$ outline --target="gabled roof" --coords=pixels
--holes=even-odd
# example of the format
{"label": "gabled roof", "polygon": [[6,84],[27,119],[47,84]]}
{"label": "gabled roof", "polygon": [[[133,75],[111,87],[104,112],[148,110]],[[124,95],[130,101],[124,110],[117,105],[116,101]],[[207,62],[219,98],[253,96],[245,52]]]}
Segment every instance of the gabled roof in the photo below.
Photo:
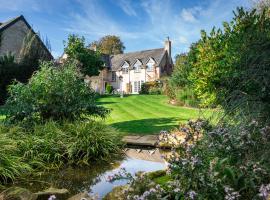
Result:
{"label": "gabled roof", "polygon": [[25,21],[24,17],[21,15],[19,16],[18,16],[9,20],[5,22],[1,22],[3,23],[0,22],[0,33],[1,32],[9,27],[15,23],[20,20],[24,20]]}
{"label": "gabled roof", "polygon": [[51,57],[52,60],[53,58],[53,57],[51,53],[44,44],[42,40],[40,38],[32,28],[26,20],[23,15],[21,15],[5,22],[0,23],[0,33],[8,28],[20,20],[22,20],[29,29],[34,35],[35,33],[37,37],[36,37],[43,47]]}
{"label": "gabled roof", "polygon": [[154,49],[141,51],[119,54],[111,56],[111,67],[113,71],[120,70],[122,65],[124,61],[126,61],[130,63],[134,63],[139,59],[142,63],[144,65],[147,63],[150,57],[154,59],[158,65],[166,52],[164,49],[165,48],[157,48],[159,49]]}

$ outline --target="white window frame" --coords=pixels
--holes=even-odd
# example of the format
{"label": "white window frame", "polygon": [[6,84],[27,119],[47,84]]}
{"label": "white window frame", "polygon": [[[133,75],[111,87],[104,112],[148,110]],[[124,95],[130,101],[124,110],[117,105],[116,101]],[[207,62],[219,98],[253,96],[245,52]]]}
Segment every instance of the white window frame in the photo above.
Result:
{"label": "white window frame", "polygon": [[153,72],[154,70],[154,65],[157,63],[151,58],[150,58],[146,65],[147,66],[146,69],[147,67],[147,72]]}
{"label": "white window frame", "polygon": [[129,72],[129,63],[125,61],[123,65],[122,66],[122,74],[128,74]]}
{"label": "white window frame", "polygon": [[141,67],[142,63],[137,59],[138,60],[134,63],[133,67],[134,65],[134,72],[136,73],[140,73],[141,71]]}

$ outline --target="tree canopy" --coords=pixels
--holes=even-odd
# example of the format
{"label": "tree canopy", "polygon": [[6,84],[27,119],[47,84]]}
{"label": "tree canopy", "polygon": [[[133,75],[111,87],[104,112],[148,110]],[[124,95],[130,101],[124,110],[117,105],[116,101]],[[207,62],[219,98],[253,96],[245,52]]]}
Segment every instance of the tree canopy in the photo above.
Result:
{"label": "tree canopy", "polygon": [[79,37],[75,35],[70,35],[68,36],[68,40],[69,41],[65,42],[65,47],[64,52],[68,55],[68,59],[78,60],[79,64],[80,72],[85,75],[94,76],[99,75],[100,71],[104,68],[104,64],[101,58],[99,51],[93,51],[86,47],[85,42],[85,38],[83,37]]}
{"label": "tree canopy", "polygon": [[94,41],[91,45],[91,47],[96,47],[98,51],[105,54],[114,55],[123,53],[125,49],[125,47],[123,43],[120,38],[120,37],[113,35],[108,35],[99,39],[98,41]]}

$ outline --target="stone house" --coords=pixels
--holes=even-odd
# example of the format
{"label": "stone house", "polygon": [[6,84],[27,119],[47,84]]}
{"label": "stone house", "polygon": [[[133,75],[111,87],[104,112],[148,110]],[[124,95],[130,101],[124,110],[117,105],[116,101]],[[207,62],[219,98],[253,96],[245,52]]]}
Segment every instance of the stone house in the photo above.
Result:
{"label": "stone house", "polygon": [[107,84],[112,85],[115,90],[120,91],[131,94],[138,94],[141,89],[143,83],[151,81],[155,81],[159,79],[163,76],[170,75],[173,68],[173,64],[171,56],[171,42],[168,37],[163,48],[153,49],[134,52],[120,54],[114,55],[103,55],[102,58],[105,64],[105,69],[100,72],[99,76],[87,77],[86,81],[87,81],[94,90],[99,93],[105,93],[105,89]]}
{"label": "stone house", "polygon": [[40,38],[34,31],[32,28],[22,15],[5,22],[0,23],[0,56],[4,55],[8,53],[12,53],[17,61],[19,61],[20,57],[20,53],[23,46],[24,41],[27,36],[27,35],[32,34],[34,35],[39,48],[38,49],[39,52],[42,52],[43,58],[50,60],[54,59],[50,52]]}

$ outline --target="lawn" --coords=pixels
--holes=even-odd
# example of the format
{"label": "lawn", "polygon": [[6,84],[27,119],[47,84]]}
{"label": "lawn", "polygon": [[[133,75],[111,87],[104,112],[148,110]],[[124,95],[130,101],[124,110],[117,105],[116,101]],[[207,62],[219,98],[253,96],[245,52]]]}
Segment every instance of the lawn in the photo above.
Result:
{"label": "lawn", "polygon": [[207,110],[202,110],[194,108],[181,107],[175,106],[168,104],[168,97],[161,95],[133,95],[122,98],[114,96],[105,96],[98,99],[98,103],[108,108],[112,109],[110,116],[106,119],[106,123],[109,124],[118,129],[126,134],[158,134],[162,130],[169,130],[173,128],[178,126],[180,122],[185,122],[190,119],[195,119],[199,117],[208,117],[211,115],[211,111]]}

